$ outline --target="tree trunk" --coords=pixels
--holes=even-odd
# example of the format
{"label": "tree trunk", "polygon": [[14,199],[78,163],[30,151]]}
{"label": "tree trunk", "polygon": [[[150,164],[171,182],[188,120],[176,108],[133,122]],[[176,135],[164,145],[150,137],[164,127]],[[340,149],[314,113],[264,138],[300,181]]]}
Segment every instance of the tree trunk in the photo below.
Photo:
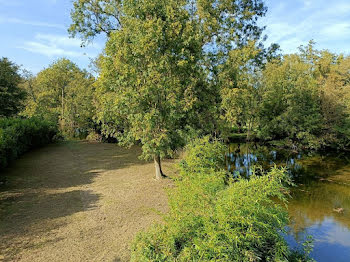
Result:
{"label": "tree trunk", "polygon": [[154,156],[154,162],[155,166],[156,178],[158,180],[164,177],[165,177],[162,171],[161,167],[161,163],[160,156]]}
{"label": "tree trunk", "polygon": [[64,114],[64,90],[62,87],[61,92],[62,90],[61,105],[61,117],[63,120]]}

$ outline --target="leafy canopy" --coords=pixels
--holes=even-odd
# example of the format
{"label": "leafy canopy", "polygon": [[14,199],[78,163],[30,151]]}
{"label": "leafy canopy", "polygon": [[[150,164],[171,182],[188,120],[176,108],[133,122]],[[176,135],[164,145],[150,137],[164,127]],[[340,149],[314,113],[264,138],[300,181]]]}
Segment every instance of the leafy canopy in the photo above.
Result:
{"label": "leafy canopy", "polygon": [[[97,96],[98,110],[96,119],[105,135],[117,137],[119,141],[128,144],[140,139],[143,146],[143,157],[150,158],[156,155],[163,157],[172,154],[177,147],[183,145],[190,130],[198,130],[203,133],[215,132],[218,128],[218,110],[220,110],[220,87],[217,78],[223,68],[222,64],[229,59],[232,50],[239,49],[248,44],[258,48],[263,28],[259,27],[256,22],[257,18],[265,14],[266,9],[262,1],[195,1],[183,0],[179,1],[149,0],[137,1],[126,0],[116,3],[112,1],[76,1],[72,14],[80,14],[79,18],[72,15],[73,22],[72,33],[79,34],[84,38],[106,31],[109,36],[104,55],[99,59],[100,73],[97,88]],[[103,30],[96,30],[97,19],[96,12],[108,20],[98,19],[105,26]],[[109,5],[114,5],[117,11],[112,14],[106,12]],[[264,51],[260,49],[255,54],[260,54]]]}
{"label": "leafy canopy", "polygon": [[6,58],[4,57],[0,59],[0,117],[7,117],[12,116],[18,113],[22,109],[23,105],[23,101],[25,98],[26,93],[21,87],[20,89],[20,84],[22,80],[19,70],[20,70],[19,66],[18,66]]}
{"label": "leafy canopy", "polygon": [[88,129],[92,124],[92,118],[94,113],[93,100],[93,86],[94,81],[93,77],[86,72],[78,68],[74,63],[67,59],[60,59],[52,64],[47,68],[38,73],[34,79],[29,77],[27,81],[27,88],[31,94],[27,101],[27,105],[23,114],[27,116],[40,116],[57,123],[59,120],[61,125],[61,131],[68,135],[72,135],[75,128]]}
{"label": "leafy canopy", "polygon": [[326,51],[318,51],[314,49],[314,42],[311,41],[306,47],[301,46],[299,54],[286,55],[280,60],[275,60],[268,63],[262,73],[259,85],[259,92],[260,98],[258,135],[264,139],[280,139],[287,138],[309,148],[317,149],[321,147],[329,146],[340,148],[347,146],[350,137],[348,131],[349,123],[349,82],[350,76],[349,72],[350,58],[342,55],[336,55]]}

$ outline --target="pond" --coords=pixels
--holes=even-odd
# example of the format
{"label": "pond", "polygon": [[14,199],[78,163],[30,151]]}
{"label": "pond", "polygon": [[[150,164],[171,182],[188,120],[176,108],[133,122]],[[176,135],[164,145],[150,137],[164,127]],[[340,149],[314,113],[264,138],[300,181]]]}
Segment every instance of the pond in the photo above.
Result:
{"label": "pond", "polygon": [[243,176],[248,176],[252,171],[253,166],[257,165],[267,170],[274,165],[288,167],[288,171],[292,175],[297,186],[291,189],[291,198],[289,202],[288,211],[291,219],[291,223],[288,228],[288,233],[285,238],[289,245],[297,249],[309,234],[314,240],[314,248],[311,255],[318,262],[328,261],[346,262],[350,261],[350,155],[343,154],[333,155],[302,154],[286,150],[279,150],[269,147],[251,143],[245,143],[243,144],[231,144],[229,151],[226,156],[228,168],[235,174],[239,174]]}

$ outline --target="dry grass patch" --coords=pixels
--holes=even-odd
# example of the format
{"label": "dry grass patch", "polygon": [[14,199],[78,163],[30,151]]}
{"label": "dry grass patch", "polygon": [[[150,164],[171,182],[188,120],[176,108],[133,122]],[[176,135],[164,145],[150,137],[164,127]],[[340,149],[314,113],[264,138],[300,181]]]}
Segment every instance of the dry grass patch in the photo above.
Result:
{"label": "dry grass patch", "polygon": [[[154,164],[137,159],[141,152],[139,147],[125,149],[112,144],[81,142],[67,142],[50,146],[28,153],[3,172],[9,182],[0,188],[0,260],[9,261],[128,261],[130,255],[129,244],[137,232],[147,227],[155,221],[160,219],[159,213],[167,212],[167,197],[164,189],[171,185],[171,180],[167,179],[160,181],[154,181]],[[163,165],[165,173],[171,174],[173,161],[165,161]]]}

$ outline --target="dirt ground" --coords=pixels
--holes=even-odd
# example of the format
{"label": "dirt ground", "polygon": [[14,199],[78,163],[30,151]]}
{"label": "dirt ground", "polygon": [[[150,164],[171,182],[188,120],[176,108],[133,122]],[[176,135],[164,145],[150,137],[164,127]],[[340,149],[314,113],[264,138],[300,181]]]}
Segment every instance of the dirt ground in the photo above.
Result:
{"label": "dirt ground", "polygon": [[[128,261],[130,256],[130,243],[137,232],[148,227],[155,221],[160,221],[160,214],[167,211],[167,199],[165,189],[171,185],[171,179],[159,181],[154,181],[154,165],[138,159],[140,148],[136,147],[125,149],[112,144],[81,142],[66,142],[45,147],[28,153],[16,161],[0,175],[6,175],[7,181],[6,185],[0,185],[0,261],[61,261]],[[163,163],[164,173],[172,173],[173,161],[167,161]]]}

